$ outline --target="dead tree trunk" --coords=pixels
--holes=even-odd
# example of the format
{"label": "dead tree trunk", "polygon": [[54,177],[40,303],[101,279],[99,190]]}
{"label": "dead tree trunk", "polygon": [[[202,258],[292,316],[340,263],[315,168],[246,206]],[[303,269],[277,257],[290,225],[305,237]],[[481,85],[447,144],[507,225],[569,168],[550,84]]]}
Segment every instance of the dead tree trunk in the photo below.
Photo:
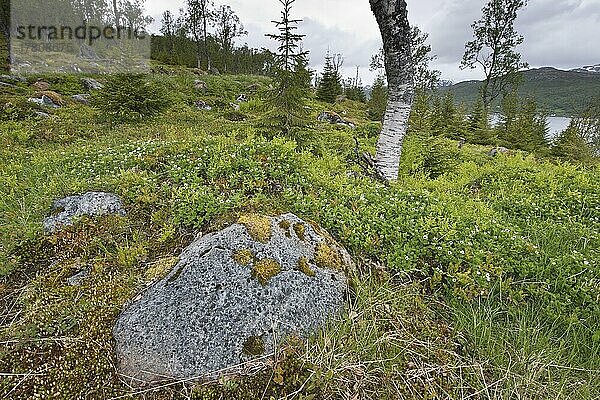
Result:
{"label": "dead tree trunk", "polygon": [[376,18],[382,35],[385,58],[385,66],[388,84],[389,96],[382,129],[378,142],[375,160],[381,175],[388,181],[398,179],[399,162],[402,151],[403,142],[407,132],[409,118],[414,96],[414,88],[411,55],[411,31],[407,13],[407,5],[405,0],[370,0],[371,8]]}

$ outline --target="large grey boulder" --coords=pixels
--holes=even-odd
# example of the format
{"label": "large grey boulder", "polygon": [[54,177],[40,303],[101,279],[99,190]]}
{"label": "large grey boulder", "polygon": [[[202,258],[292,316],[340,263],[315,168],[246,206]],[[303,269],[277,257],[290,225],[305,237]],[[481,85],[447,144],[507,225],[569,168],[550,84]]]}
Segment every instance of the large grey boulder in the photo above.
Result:
{"label": "large grey boulder", "polygon": [[122,201],[119,197],[111,193],[95,192],[89,192],[82,195],[71,196],[55,201],[53,205],[52,215],[43,220],[44,228],[47,233],[52,233],[66,226],[73,225],[76,219],[83,216],[100,216],[112,214],[122,216],[126,214]]}
{"label": "large grey boulder", "polygon": [[176,266],[163,280],[150,287],[123,311],[114,328],[114,335],[120,372],[136,382],[150,382],[164,378],[195,379],[214,378],[235,372],[241,365],[258,357],[268,357],[282,340],[290,335],[304,337],[318,330],[327,320],[336,316],[342,311],[347,297],[348,283],[344,271],[353,265],[348,253],[336,244],[326,233],[290,213],[277,217],[245,216],[237,223],[221,231],[199,238],[183,251]]}

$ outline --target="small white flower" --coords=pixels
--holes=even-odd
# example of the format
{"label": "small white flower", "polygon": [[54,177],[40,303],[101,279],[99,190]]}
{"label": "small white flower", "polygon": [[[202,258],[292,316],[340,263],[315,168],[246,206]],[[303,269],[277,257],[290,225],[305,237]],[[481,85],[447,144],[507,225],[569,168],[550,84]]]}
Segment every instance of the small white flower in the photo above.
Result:
{"label": "small white flower", "polygon": [[487,272],[485,276],[487,281],[490,282],[491,280],[490,274],[488,273]]}

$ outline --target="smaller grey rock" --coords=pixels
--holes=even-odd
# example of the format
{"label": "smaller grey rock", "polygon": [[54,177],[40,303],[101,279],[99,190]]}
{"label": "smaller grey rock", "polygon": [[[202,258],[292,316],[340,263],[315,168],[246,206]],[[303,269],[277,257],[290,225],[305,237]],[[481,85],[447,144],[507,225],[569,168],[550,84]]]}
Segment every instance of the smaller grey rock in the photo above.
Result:
{"label": "smaller grey rock", "polygon": [[42,94],[41,98],[29,98],[28,101],[39,105],[42,106],[53,108],[60,108],[60,105],[58,105],[51,100],[48,96]]}
{"label": "smaller grey rock", "polygon": [[78,94],[71,96],[72,100],[78,103],[85,105],[89,105],[89,95],[85,94]]}
{"label": "smaller grey rock", "polygon": [[82,83],[86,89],[91,90],[99,90],[103,88],[103,85],[94,79],[90,78],[82,78]]}
{"label": "smaller grey rock", "polygon": [[82,285],[84,280],[88,278],[90,276],[90,272],[88,270],[84,270],[69,278],[67,280],[68,285],[73,286],[80,286]]}
{"label": "smaller grey rock", "polygon": [[487,154],[491,157],[495,157],[500,154],[505,154],[509,153],[509,149],[508,149],[504,147],[496,147],[498,148],[494,148]]}
{"label": "smaller grey rock", "polygon": [[234,110],[239,111],[240,109],[240,105],[235,103],[230,103],[230,105]]}
{"label": "smaller grey rock", "polygon": [[205,102],[201,100],[197,100],[194,104],[195,104],[196,108],[201,111],[208,111],[212,110],[212,107]]}
{"label": "smaller grey rock", "polygon": [[355,129],[356,128],[355,124],[342,118],[341,116],[336,113],[328,111],[323,111],[317,118],[318,121],[323,122],[327,122],[331,124],[348,127],[351,129]]}
{"label": "smaller grey rock", "polygon": [[194,83],[194,88],[199,91],[206,92],[207,89],[208,91],[208,86],[206,82],[199,80],[195,80]]}
{"label": "smaller grey rock", "polygon": [[33,114],[38,118],[47,119],[52,117],[47,113],[39,111],[37,111]]}
{"label": "smaller grey rock", "polygon": [[0,83],[0,87],[19,88],[17,86],[9,83],[1,82]]}
{"label": "smaller grey rock", "polygon": [[27,83],[27,81],[25,78],[17,76],[11,75],[0,75],[0,81],[7,83]]}
{"label": "smaller grey rock", "polygon": [[83,44],[80,46],[79,57],[85,59],[90,59],[95,60],[99,58],[97,54],[94,49],[90,46],[86,44]]}
{"label": "smaller grey rock", "polygon": [[66,226],[73,225],[76,219],[83,216],[91,216],[116,215],[124,216],[126,212],[120,198],[114,194],[99,192],[89,192],[82,195],[71,196],[55,201],[53,205],[53,215],[45,218],[43,222],[46,233],[52,233]]}

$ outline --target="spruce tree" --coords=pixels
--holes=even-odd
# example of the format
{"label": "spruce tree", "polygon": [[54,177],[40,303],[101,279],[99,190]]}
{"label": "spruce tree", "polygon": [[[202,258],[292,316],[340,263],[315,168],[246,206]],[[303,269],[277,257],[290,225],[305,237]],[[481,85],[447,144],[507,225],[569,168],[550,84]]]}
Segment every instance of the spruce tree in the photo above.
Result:
{"label": "spruce tree", "polygon": [[548,131],[547,120],[546,116],[539,113],[537,109],[537,105],[534,99],[530,98],[523,101],[519,101],[518,96],[514,92],[505,96],[502,103],[502,111],[500,123],[497,129],[499,138],[503,145],[507,147],[522,150],[539,154],[545,154],[548,150],[548,143],[547,139]]}
{"label": "spruce tree", "polygon": [[368,114],[372,121],[382,121],[386,110],[387,103],[388,93],[383,76],[379,75],[376,79],[372,89],[370,98],[368,102]]}
{"label": "spruce tree", "polygon": [[540,154],[545,154],[548,150],[548,142],[547,138],[548,132],[547,116],[538,112],[536,101],[532,98],[528,98],[523,102],[519,116],[518,125],[518,129],[520,132],[520,139],[518,143],[523,150]]}
{"label": "spruce tree", "polygon": [[575,123],[572,122],[568,128],[559,135],[551,151],[551,154],[562,159],[570,161],[587,162],[593,158],[593,151],[577,127]]}
{"label": "spruce tree", "polygon": [[474,106],[472,111],[468,118],[468,133],[466,139],[471,143],[483,145],[495,145],[497,140],[492,129],[490,127],[488,114],[481,99],[478,99]]}
{"label": "spruce tree", "polygon": [[337,69],[334,64],[333,59],[329,52],[326,54],[324,70],[317,88],[317,99],[329,103],[334,103],[339,95],[342,94],[342,89],[341,78]]}
{"label": "spruce tree", "polygon": [[499,139],[500,138],[505,141],[512,142],[511,136],[517,122],[519,110],[519,102],[518,95],[516,90],[512,90],[504,95],[501,104],[500,121],[497,127]]}
{"label": "spruce tree", "polygon": [[347,99],[364,103],[366,103],[366,96],[359,74],[359,67],[357,67],[356,76],[354,80],[350,78],[346,87],[344,93]]}
{"label": "spruce tree", "polygon": [[416,92],[415,99],[409,122],[409,132],[424,132],[431,133],[431,116],[432,114],[430,104],[430,96],[424,89],[417,89]]}
{"label": "spruce tree", "polygon": [[573,119],[572,123],[577,128],[581,135],[592,148],[596,157],[600,156],[600,91],[595,97],[591,99],[590,105],[580,115]]}
{"label": "spruce tree", "polygon": [[268,92],[265,100],[267,111],[263,119],[263,125],[271,131],[275,130],[295,139],[299,139],[299,129],[309,124],[309,110],[307,106],[307,101],[310,95],[310,89],[311,75],[307,68],[308,60],[307,61],[308,52],[302,51],[301,42],[305,35],[295,33],[298,23],[303,20],[291,19],[290,14],[292,5],[296,0],[279,0],[283,7],[281,21],[273,21],[279,31],[279,34],[272,34],[266,35],[280,43],[275,55],[274,82],[273,89]]}

